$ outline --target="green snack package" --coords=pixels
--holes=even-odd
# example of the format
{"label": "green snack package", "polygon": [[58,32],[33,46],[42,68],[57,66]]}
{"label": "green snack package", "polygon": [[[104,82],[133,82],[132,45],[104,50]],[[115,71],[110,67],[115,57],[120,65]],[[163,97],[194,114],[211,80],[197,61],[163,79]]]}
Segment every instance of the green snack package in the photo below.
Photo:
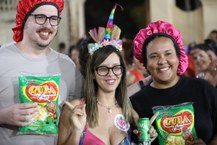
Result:
{"label": "green snack package", "polygon": [[23,75],[19,76],[19,98],[21,103],[37,102],[39,108],[38,112],[34,118],[32,120],[32,124],[27,126],[24,126],[19,128],[19,132],[23,134],[38,134],[57,135],[58,133],[58,107],[59,89],[59,85],[60,75],[55,75],[49,76],[51,75],[44,76],[40,75],[28,76]]}
{"label": "green snack package", "polygon": [[191,144],[189,143],[198,138],[197,137],[196,131],[194,127],[194,110],[193,106],[191,102],[188,102],[176,105],[160,106],[156,106],[151,109],[153,109],[153,113],[159,112],[159,114],[156,119],[156,128],[158,133],[158,137],[160,145],[189,145]]}

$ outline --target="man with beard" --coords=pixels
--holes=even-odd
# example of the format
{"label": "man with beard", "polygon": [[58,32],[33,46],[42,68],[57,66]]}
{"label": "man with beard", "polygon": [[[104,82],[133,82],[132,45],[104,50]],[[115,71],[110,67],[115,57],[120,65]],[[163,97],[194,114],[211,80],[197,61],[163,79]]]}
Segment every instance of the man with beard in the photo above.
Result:
{"label": "man with beard", "polygon": [[63,0],[19,0],[17,7],[16,26],[12,29],[14,33],[13,39],[16,42],[3,45],[0,50],[0,117],[0,145],[52,145],[56,144],[56,138],[54,137],[42,135],[26,135],[18,133],[18,127],[30,125],[39,108],[37,103],[19,103],[19,86],[18,77],[23,73],[35,75],[49,75],[58,74],[60,75],[59,98],[59,104],[61,104],[64,100],[74,98],[80,96],[82,81],[82,77],[75,67],[74,63],[65,55],[57,52],[48,46],[49,45],[57,33],[58,29],[58,25],[61,19],[60,15],[64,6]]}

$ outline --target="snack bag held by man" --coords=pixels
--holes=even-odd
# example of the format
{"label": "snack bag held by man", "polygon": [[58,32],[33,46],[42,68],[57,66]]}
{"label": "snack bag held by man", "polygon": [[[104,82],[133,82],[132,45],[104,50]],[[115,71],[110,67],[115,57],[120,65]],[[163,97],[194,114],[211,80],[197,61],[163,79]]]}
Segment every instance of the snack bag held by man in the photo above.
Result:
{"label": "snack bag held by man", "polygon": [[19,90],[20,88],[19,97],[21,103],[35,102],[38,104],[39,110],[35,117],[33,118],[32,123],[32,124],[28,126],[24,126],[19,128],[19,132],[23,134],[40,134],[57,135],[58,133],[58,108],[59,88],[59,84],[60,76],[58,75],[50,75],[44,76],[40,75],[28,76],[22,75],[20,76],[19,77]]}
{"label": "snack bag held by man", "polygon": [[194,111],[192,103],[188,102],[186,103],[178,104],[178,105],[158,106],[153,107],[153,111],[154,113],[159,112],[159,114],[156,119],[156,126],[159,136],[159,141],[160,145],[175,145],[173,144],[182,145],[190,145],[191,142],[197,138],[196,132],[194,126]]}

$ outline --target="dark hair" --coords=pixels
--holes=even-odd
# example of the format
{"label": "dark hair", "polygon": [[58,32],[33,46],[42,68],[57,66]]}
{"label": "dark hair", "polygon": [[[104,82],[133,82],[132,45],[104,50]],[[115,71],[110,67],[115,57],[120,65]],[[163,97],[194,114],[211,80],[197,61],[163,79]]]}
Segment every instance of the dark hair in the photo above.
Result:
{"label": "dark hair", "polygon": [[213,50],[209,45],[201,43],[202,44],[199,44],[195,45],[193,49],[199,49],[205,51],[205,52],[209,50],[213,51]]}
{"label": "dark hair", "polygon": [[147,53],[147,48],[146,48],[149,43],[156,38],[163,37],[165,37],[171,39],[174,45],[177,57],[180,58],[180,49],[177,43],[174,38],[167,34],[163,33],[156,33],[148,37],[145,41],[143,45],[142,51],[142,55],[145,67],[147,64],[147,55],[146,57]]}
{"label": "dark hair", "polygon": [[76,45],[71,45],[69,48],[68,52],[68,56],[71,57],[71,52],[74,50],[78,50],[79,52],[79,50]]}
{"label": "dark hair", "polygon": [[25,24],[28,18],[32,13],[32,12],[38,8],[39,7],[45,5],[52,5],[57,8],[58,13],[58,17],[60,12],[58,5],[52,2],[42,2],[38,4],[36,4],[31,10],[30,8],[29,13],[28,11],[24,18],[21,30],[23,31]]}
{"label": "dark hair", "polygon": [[216,34],[216,38],[217,36],[217,30],[213,30],[209,33],[212,34]]}
{"label": "dark hair", "polygon": [[65,48],[65,46],[66,46],[64,42],[60,42],[59,44],[59,48]]}
{"label": "dark hair", "polygon": [[132,65],[133,63],[133,56],[134,58],[133,50],[134,44],[133,46],[133,41],[128,39],[127,38],[124,42],[123,40],[122,47],[123,48],[122,51],[124,54],[124,59],[127,65]]}
{"label": "dark hair", "polygon": [[87,61],[90,55],[88,51],[88,44],[90,43],[94,43],[94,42],[91,38],[87,37],[88,38],[83,38],[78,41],[76,45],[79,50],[79,59],[80,67],[81,65],[80,71],[84,78],[85,78],[86,74],[86,69]]}

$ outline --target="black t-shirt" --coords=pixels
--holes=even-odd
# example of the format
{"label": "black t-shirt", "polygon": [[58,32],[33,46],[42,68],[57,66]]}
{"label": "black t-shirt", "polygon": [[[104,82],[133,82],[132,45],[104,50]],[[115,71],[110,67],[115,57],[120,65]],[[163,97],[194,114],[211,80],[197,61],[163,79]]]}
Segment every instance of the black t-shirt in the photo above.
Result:
{"label": "black t-shirt", "polygon": [[[203,80],[199,79],[194,79],[182,76],[176,85],[170,88],[166,89],[158,89],[154,88],[149,85],[143,88],[142,90],[130,97],[133,107],[138,114],[140,118],[146,117],[151,118],[153,114],[152,107],[157,106],[171,105],[175,105],[186,102],[193,102],[194,111],[195,115],[195,127],[198,137],[202,139],[204,142],[208,143],[217,132],[217,94],[217,89],[215,88],[207,82]],[[151,145],[157,145],[159,141],[155,140]]]}

